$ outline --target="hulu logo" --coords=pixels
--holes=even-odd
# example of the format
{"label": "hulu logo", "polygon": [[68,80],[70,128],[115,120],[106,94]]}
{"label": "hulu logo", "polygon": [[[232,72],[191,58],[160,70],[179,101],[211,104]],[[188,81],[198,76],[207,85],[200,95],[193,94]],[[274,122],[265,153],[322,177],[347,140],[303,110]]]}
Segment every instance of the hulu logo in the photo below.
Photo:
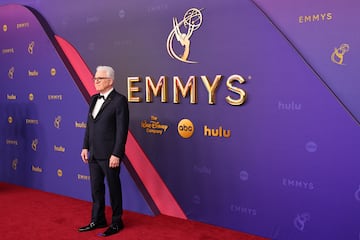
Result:
{"label": "hulu logo", "polygon": [[204,127],[204,136],[209,137],[220,137],[229,138],[231,135],[231,130],[226,130],[221,126],[218,128],[213,129],[208,127],[206,124]]}
{"label": "hulu logo", "polygon": [[294,101],[285,103],[279,101],[278,104],[278,108],[279,110],[292,111],[297,111],[301,110],[302,107],[300,103],[295,103]]}

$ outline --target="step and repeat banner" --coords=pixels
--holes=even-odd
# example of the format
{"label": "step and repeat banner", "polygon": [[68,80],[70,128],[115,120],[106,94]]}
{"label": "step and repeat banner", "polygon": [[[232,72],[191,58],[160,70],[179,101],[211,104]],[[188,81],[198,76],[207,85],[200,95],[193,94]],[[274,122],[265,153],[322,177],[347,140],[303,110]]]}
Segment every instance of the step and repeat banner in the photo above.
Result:
{"label": "step and repeat banner", "polygon": [[356,24],[360,20],[356,11],[360,4],[354,0],[336,1],[324,5],[323,1],[248,0],[227,0],[220,3],[207,1],[110,1],[104,2],[83,0],[70,3],[26,0],[16,2],[28,6],[14,5],[12,1],[0,1],[0,73],[0,180],[90,201],[89,172],[79,157],[86,123],[89,96],[93,93],[91,76],[97,65],[111,65],[115,69],[116,89],[128,98],[130,110],[130,128],[127,155],[121,171],[125,209],[151,215],[160,213],[199,221],[275,239],[353,239],[360,240],[360,198],[359,149],[360,129],[359,35]]}

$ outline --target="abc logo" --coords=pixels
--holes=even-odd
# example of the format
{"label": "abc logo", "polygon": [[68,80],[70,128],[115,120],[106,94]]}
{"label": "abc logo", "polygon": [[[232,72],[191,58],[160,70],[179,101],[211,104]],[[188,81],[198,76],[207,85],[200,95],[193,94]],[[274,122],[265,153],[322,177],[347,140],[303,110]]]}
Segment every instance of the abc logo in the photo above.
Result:
{"label": "abc logo", "polygon": [[30,101],[33,101],[34,100],[34,96],[31,92],[28,97]]}
{"label": "abc logo", "polygon": [[12,116],[9,116],[8,119],[8,123],[11,123],[9,124],[13,123],[13,119]]}
{"label": "abc logo", "polygon": [[62,177],[63,175],[63,171],[60,169],[58,169],[57,172],[58,177]]}
{"label": "abc logo", "polygon": [[51,76],[55,76],[56,74],[56,69],[55,68],[51,68],[50,72]]}
{"label": "abc logo", "polygon": [[178,132],[181,137],[185,138],[189,138],[193,135],[194,131],[194,127],[192,122],[188,119],[183,119],[179,121],[178,126]]}

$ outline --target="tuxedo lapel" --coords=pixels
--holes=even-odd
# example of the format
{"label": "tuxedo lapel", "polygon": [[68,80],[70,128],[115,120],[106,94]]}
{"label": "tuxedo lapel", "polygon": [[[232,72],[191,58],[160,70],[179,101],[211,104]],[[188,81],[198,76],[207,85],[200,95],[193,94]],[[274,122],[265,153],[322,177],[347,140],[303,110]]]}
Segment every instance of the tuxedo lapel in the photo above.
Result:
{"label": "tuxedo lapel", "polygon": [[89,114],[92,118],[92,113],[94,109],[97,99],[99,94],[97,94],[93,96],[91,100],[89,111]]}

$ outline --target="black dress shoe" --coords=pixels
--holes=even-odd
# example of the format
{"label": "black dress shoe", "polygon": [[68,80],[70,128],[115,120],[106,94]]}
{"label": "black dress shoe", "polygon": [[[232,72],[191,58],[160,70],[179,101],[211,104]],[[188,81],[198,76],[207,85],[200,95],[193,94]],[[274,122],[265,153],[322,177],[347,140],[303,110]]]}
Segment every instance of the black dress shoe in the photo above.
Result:
{"label": "black dress shoe", "polygon": [[99,223],[91,222],[90,224],[79,228],[78,231],[81,232],[90,231],[98,228],[102,228],[107,226],[107,224],[105,223]]}
{"label": "black dress shoe", "polygon": [[105,236],[104,237],[112,235],[116,233],[117,233],[125,227],[121,224],[112,224],[105,232],[101,234],[101,236]]}

